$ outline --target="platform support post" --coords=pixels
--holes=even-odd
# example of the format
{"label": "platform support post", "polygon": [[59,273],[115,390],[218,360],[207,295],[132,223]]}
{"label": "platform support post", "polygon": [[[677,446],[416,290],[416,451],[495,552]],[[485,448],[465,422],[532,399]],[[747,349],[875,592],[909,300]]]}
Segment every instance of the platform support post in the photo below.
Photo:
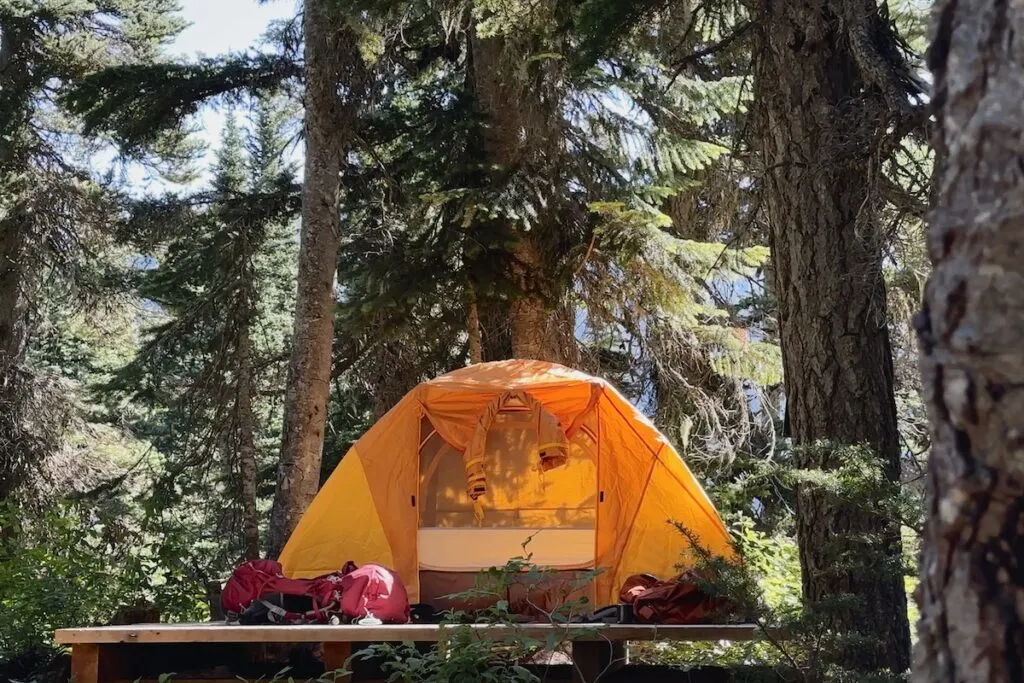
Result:
{"label": "platform support post", "polygon": [[71,677],[71,683],[100,683],[100,646],[95,643],[75,643],[72,648]]}
{"label": "platform support post", "polygon": [[626,652],[625,643],[616,641],[574,641],[572,645],[573,671],[573,683],[596,683],[624,665],[626,660]]}
{"label": "platform support post", "polygon": [[[352,643],[348,642],[323,642],[322,657],[326,674],[330,677],[335,671],[344,669],[346,664],[352,653]],[[351,676],[340,676],[335,680],[340,681],[349,681]]]}

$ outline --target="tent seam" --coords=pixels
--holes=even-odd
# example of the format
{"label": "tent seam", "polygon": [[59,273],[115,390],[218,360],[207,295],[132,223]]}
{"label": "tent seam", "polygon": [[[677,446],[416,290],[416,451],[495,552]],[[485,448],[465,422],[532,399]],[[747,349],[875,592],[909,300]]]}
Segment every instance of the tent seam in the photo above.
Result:
{"label": "tent seam", "polygon": [[506,389],[500,390],[491,385],[484,385],[465,382],[447,383],[435,383],[429,380],[423,383],[422,386],[437,389],[446,390],[455,389],[471,391],[479,393],[492,393],[496,391],[502,392],[510,390],[521,390],[527,387],[538,389],[547,389],[577,385],[591,385],[597,384],[604,388],[608,382],[595,378],[590,380],[576,379],[569,381],[561,381],[541,383],[519,383],[507,385]]}
{"label": "tent seam", "polygon": [[622,412],[613,400],[611,403],[612,407],[628,426],[634,434],[656,459],[666,443],[661,442],[659,449],[656,451],[647,444],[646,440],[636,429],[633,425],[631,419]]}
{"label": "tent seam", "polygon": [[625,538],[622,544],[622,550],[618,556],[615,569],[617,570],[630,540],[635,526],[636,520],[643,505],[646,494],[653,476],[654,471],[659,461],[655,453],[649,471],[646,476],[644,484],[640,494],[637,506],[626,529]]}
{"label": "tent seam", "polygon": [[[690,491],[688,486],[673,472],[666,465],[666,469],[675,481],[685,490],[688,495],[697,505],[697,506],[713,524],[728,535],[728,532],[722,521],[708,511],[705,505],[705,501],[701,501]],[[656,451],[647,444],[643,436],[635,429],[630,418],[623,413],[613,400],[611,404],[617,413],[628,425],[635,435],[647,448],[654,455],[655,461],[661,462],[660,455],[666,445],[665,441],[661,443],[659,449]],[[687,466],[687,470],[695,483],[699,483]],[[685,462],[677,452],[677,456],[685,467]],[[662,436],[663,439],[667,437]]]}

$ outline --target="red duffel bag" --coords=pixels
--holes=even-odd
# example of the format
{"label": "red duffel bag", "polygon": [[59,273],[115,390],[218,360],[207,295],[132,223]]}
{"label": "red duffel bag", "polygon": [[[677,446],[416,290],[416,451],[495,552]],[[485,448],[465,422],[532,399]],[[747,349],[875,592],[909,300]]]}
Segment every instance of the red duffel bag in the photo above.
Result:
{"label": "red duffel bag", "polygon": [[340,572],[335,572],[311,579],[293,579],[284,577],[280,563],[272,560],[253,560],[245,563],[236,568],[227,582],[221,595],[221,604],[228,621],[238,621],[242,623],[329,623],[333,620],[340,622],[343,573],[351,568],[349,564]]}
{"label": "red duffel bag", "polygon": [[651,575],[634,575],[627,578],[620,592],[620,601],[632,605],[635,623],[643,624],[668,624],[675,625],[700,623],[727,608],[728,604],[725,599],[708,595],[700,586],[700,577],[691,570],[666,581],[659,580]]}
{"label": "red duffel bag", "polygon": [[404,585],[392,571],[372,563],[359,567],[350,561],[339,571],[308,579],[293,579],[285,577],[278,562],[270,560],[255,560],[240,565],[231,575],[221,595],[221,603],[228,620],[246,624],[271,623],[338,623],[372,616],[384,623],[408,623],[410,616],[410,605]]}

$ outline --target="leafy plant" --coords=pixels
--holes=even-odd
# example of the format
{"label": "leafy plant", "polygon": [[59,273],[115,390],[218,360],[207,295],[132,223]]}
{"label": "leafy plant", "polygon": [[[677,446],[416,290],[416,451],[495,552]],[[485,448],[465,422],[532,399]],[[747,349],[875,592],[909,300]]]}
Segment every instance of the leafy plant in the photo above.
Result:
{"label": "leafy plant", "polygon": [[[446,612],[442,623],[446,637],[423,653],[411,643],[393,644],[375,644],[353,655],[357,659],[381,659],[384,672],[391,683],[469,683],[479,681],[537,683],[541,678],[521,664],[539,653],[565,651],[571,643],[567,631],[553,628],[544,642],[523,632],[523,620],[511,612],[507,598],[511,587],[518,584],[533,585],[558,576],[558,572],[533,564],[527,548],[530,538],[523,543],[524,555],[510,559],[505,565],[478,572],[473,589],[444,597],[455,602],[488,602],[488,606],[472,612],[452,609]],[[545,623],[555,626],[564,625],[586,612],[590,602],[584,597],[563,601],[554,611],[546,612],[530,602],[531,610],[546,617],[533,623]],[[564,593],[568,596],[591,583],[599,574],[599,569],[580,573],[566,583]],[[473,625],[502,626],[503,639],[496,640]],[[574,630],[579,636],[588,634],[586,627]]]}
{"label": "leafy plant", "polygon": [[105,505],[77,504],[52,505],[41,517],[26,518],[22,510],[10,504],[0,506],[0,576],[4,577],[4,589],[0,596],[0,662],[25,650],[50,645],[55,629],[108,623],[118,609],[139,602],[159,604],[167,616],[187,620],[200,618],[205,611],[200,588],[178,575],[163,554],[183,554],[182,539],[149,535],[125,525],[125,509],[117,502]]}

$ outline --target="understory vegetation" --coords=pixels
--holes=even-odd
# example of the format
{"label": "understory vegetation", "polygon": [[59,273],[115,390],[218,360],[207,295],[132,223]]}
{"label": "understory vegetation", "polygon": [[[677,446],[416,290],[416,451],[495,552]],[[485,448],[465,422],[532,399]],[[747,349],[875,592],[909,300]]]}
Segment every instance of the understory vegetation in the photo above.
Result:
{"label": "understory vegetation", "polygon": [[[306,467],[324,481],[354,441],[418,383],[472,363],[526,357],[562,363],[606,379],[637,405],[675,446],[726,521],[744,560],[739,568],[697,557],[716,578],[706,590],[725,596],[738,614],[786,637],[741,644],[634,644],[632,660],[681,668],[715,666],[802,681],[907,680],[931,439],[913,323],[931,268],[924,238],[934,164],[924,63],[931,3],[921,1],[675,0],[307,0],[245,52],[194,58],[174,57],[173,42],[186,24],[178,0],[0,0],[0,679],[44,680],[62,671],[53,629],[110,623],[141,611],[165,621],[206,620],[232,567],[281,549],[301,496],[293,475]],[[457,630],[447,648],[374,647],[393,681],[538,681],[523,658],[566,645],[521,640],[493,647]],[[217,144],[204,146],[199,130],[211,110],[225,115]],[[529,553],[490,578],[524,574]],[[501,601],[484,618],[509,621]]]}

